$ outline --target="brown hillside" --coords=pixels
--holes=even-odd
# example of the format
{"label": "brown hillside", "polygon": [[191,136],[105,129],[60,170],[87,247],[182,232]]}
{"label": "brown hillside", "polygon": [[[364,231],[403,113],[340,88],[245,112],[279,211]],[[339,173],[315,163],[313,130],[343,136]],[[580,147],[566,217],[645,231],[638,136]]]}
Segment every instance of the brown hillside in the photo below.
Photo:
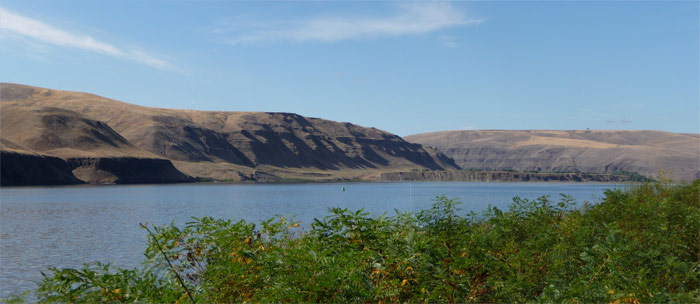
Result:
{"label": "brown hillside", "polygon": [[0,116],[2,138],[32,151],[44,154],[61,157],[116,157],[131,156],[149,158],[161,158],[153,154],[138,148],[133,145],[104,123],[96,120],[89,119],[78,113],[58,108],[35,106],[26,106],[14,104],[3,104]]}
{"label": "brown hillside", "polygon": [[[76,153],[118,154],[170,159],[178,169],[193,176],[227,180],[289,179],[312,180],[333,180],[339,178],[362,179],[376,179],[381,172],[396,170],[457,168],[450,159],[438,154],[430,153],[417,144],[407,142],[395,135],[380,130],[288,113],[234,112],[217,112],[153,108],[138,106],[84,93],[53,90],[13,84],[0,84],[0,99],[2,103],[2,137],[37,150],[48,149],[51,154],[69,157]],[[71,118],[69,122],[53,117],[57,113]],[[30,116],[30,123],[12,117]],[[61,143],[46,143],[45,138],[55,139]],[[113,130],[116,134],[107,134],[103,127]],[[57,123],[60,130],[52,129]]]}
{"label": "brown hillside", "polygon": [[621,171],[634,172],[655,178],[661,170],[675,179],[688,180],[700,178],[700,136],[696,134],[683,134],[655,131],[616,131],[602,130],[568,131],[528,130],[517,131],[501,130],[477,130],[473,131],[449,131],[429,133],[407,136],[406,140],[435,148],[446,155],[452,157],[462,168],[469,169],[499,170],[508,169],[520,171],[613,173]]}
{"label": "brown hillside", "polygon": [[0,150],[2,150],[2,173],[0,184],[5,185],[43,185],[82,183],[154,183],[191,181],[191,178],[176,169],[171,162],[134,146],[103,122],[89,119],[78,113],[67,110],[37,105],[24,106],[15,104],[3,104],[0,113]]}

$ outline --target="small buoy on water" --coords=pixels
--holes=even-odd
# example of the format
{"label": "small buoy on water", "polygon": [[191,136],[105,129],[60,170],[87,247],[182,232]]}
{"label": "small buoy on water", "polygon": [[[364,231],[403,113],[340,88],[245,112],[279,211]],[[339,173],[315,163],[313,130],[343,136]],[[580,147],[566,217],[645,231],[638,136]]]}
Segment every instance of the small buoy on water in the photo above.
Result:
{"label": "small buoy on water", "polygon": [[345,187],[342,187],[342,191],[345,192]]}

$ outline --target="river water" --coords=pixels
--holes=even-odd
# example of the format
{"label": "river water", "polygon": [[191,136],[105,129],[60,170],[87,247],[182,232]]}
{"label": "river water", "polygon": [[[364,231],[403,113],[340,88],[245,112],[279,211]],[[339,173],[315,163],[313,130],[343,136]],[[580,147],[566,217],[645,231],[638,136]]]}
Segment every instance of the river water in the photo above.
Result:
{"label": "river water", "polygon": [[603,196],[604,189],[624,186],[600,184],[522,183],[481,183],[449,182],[427,183],[371,183],[248,185],[214,184],[42,187],[0,188],[0,297],[6,297],[13,293],[35,288],[35,282],[41,279],[41,272],[50,267],[79,267],[82,263],[94,261],[111,262],[118,267],[137,267],[143,258],[142,252],[145,248],[146,232],[139,227],[139,223],[160,224],[172,223],[183,224],[193,217],[209,216],[258,222],[276,215],[293,216],[304,224],[309,224],[314,218],[326,216],[330,207],[357,209],[364,208],[371,213],[393,215],[395,209],[417,211],[431,207],[434,197],[441,195],[459,198],[463,212],[484,210],[490,205],[505,209],[509,206],[514,196],[531,199],[546,195],[558,201],[560,193],[571,195],[579,202],[588,201],[596,204]]}

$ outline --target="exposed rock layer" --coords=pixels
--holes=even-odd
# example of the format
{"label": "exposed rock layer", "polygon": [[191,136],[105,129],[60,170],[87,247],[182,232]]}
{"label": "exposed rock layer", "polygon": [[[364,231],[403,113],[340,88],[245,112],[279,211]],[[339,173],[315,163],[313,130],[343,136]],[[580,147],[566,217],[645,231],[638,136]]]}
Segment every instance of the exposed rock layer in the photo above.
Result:
{"label": "exposed rock layer", "polygon": [[84,183],[73,175],[71,166],[61,158],[31,154],[21,153],[13,151],[0,151],[0,185],[5,186],[36,185],[61,185],[78,184]]}
{"label": "exposed rock layer", "polygon": [[173,165],[171,161],[164,159],[155,159],[126,157],[108,158],[104,158],[68,158],[67,162],[71,167],[75,175],[82,180],[90,183],[105,184],[113,183],[118,184],[148,184],[190,182],[195,180],[177,170]]}

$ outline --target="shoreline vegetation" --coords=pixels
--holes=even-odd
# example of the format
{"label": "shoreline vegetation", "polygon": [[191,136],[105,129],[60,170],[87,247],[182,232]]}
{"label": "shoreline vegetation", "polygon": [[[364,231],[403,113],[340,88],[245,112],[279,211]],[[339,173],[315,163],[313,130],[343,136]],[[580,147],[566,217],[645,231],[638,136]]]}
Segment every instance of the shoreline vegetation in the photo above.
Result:
{"label": "shoreline vegetation", "polygon": [[509,170],[473,170],[461,170],[457,171],[453,170],[440,171],[416,170],[405,172],[394,172],[381,174],[380,181],[391,181],[395,182],[414,181],[461,181],[470,182],[474,181],[479,182],[650,182],[654,180],[634,172],[618,172],[610,174],[600,173],[570,172],[524,172]]}
{"label": "shoreline vegetation", "polygon": [[[415,213],[399,212],[392,216],[371,216],[363,210],[332,209],[327,217],[303,224],[280,216],[255,224],[244,221],[237,222],[209,217],[195,218],[185,225],[143,226],[150,233],[143,266],[137,269],[115,269],[108,264],[90,263],[79,269],[49,269],[33,294],[40,303],[144,302],[149,303],[315,302],[328,303],[459,303],[510,302],[623,303],[700,302],[700,179],[688,184],[672,184],[666,181],[636,184],[624,189],[608,189],[600,204],[577,203],[566,194],[557,200],[546,197],[531,200],[515,197],[507,211],[492,207],[481,213],[460,213],[459,202],[444,196],[437,197],[432,208]],[[9,303],[23,303],[23,295],[3,300]]]}

